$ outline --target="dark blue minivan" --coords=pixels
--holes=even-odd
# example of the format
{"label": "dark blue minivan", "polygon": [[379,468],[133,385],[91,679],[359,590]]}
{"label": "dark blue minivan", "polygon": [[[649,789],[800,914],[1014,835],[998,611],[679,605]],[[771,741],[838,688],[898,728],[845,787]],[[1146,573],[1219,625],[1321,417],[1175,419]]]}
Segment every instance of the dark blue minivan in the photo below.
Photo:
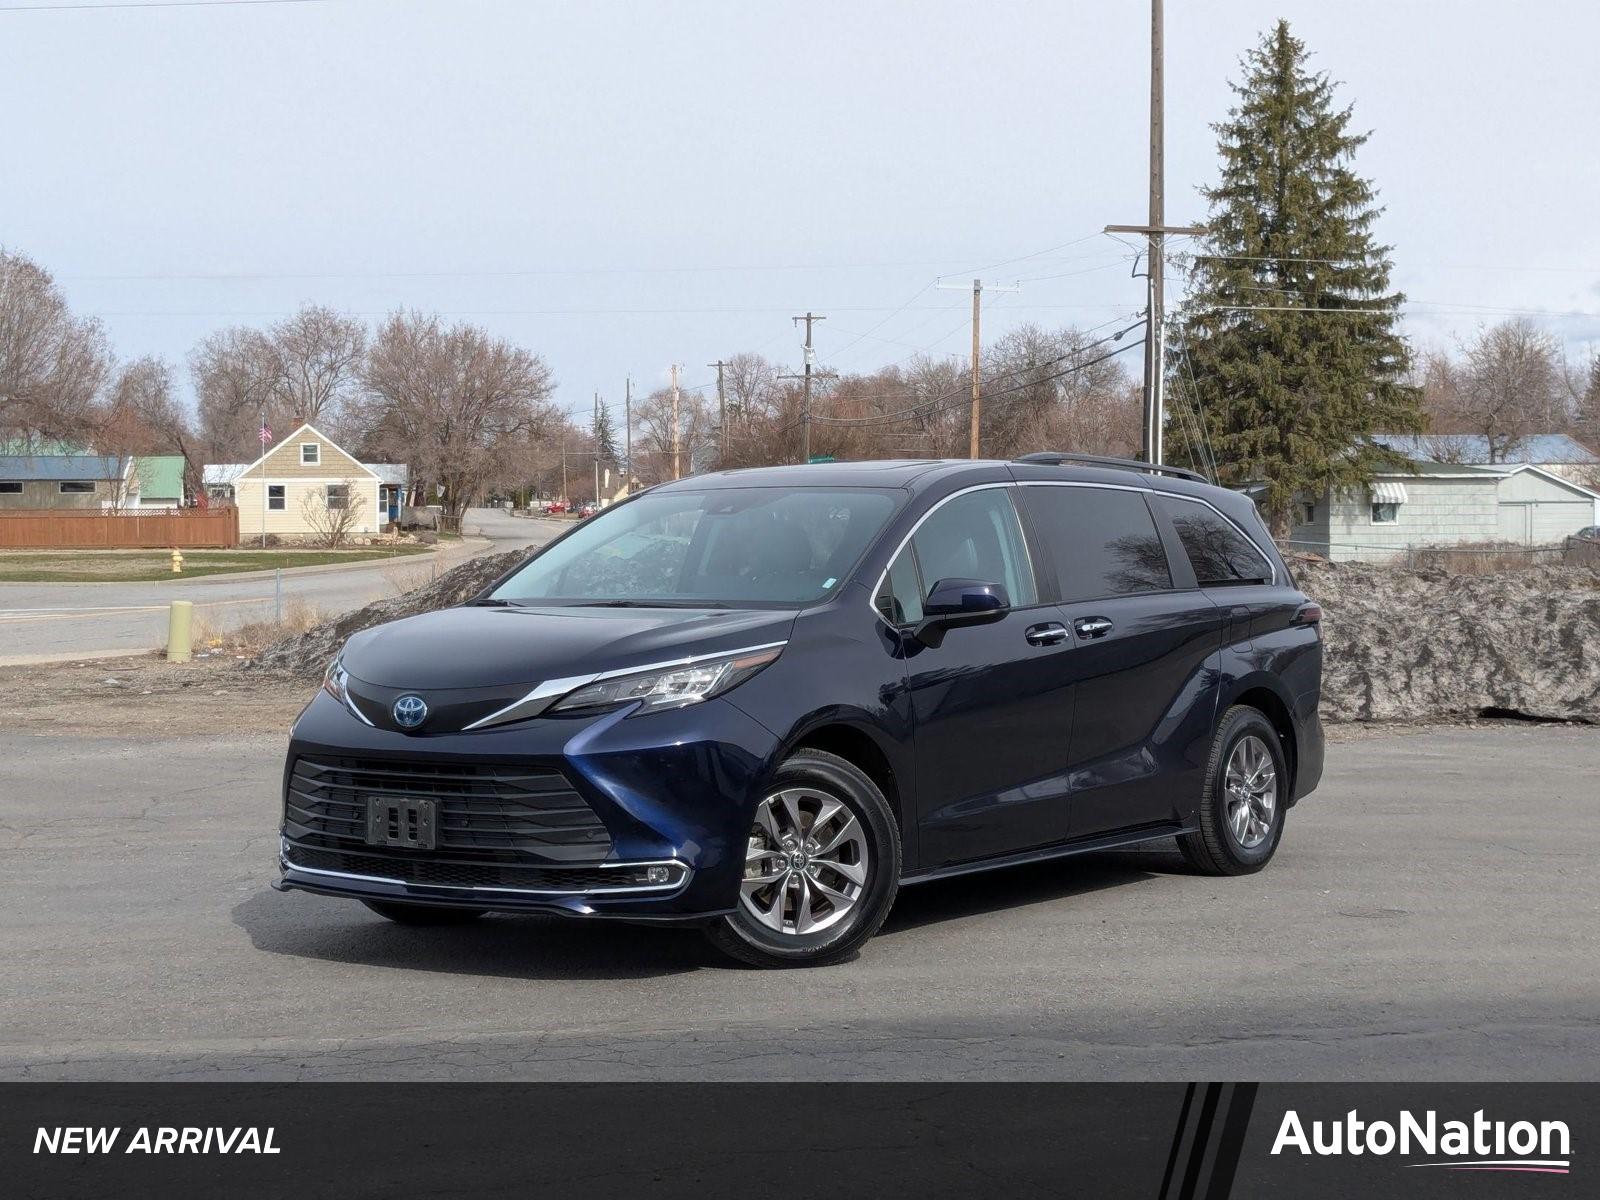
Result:
{"label": "dark blue minivan", "polygon": [[1320,609],[1297,589],[1249,499],[1172,468],[1062,454],[1035,454],[1016,461],[859,462],[728,471],[660,485],[575,526],[468,603],[353,635],[292,730],[283,786],[280,887],[354,898],[396,922],[444,923],[515,910],[702,925],[720,948],[752,964],[827,964],[853,952],[880,927],[902,884],[1173,836],[1194,868],[1219,875],[1258,871],[1276,851],[1289,807],[1316,786],[1322,770]]}

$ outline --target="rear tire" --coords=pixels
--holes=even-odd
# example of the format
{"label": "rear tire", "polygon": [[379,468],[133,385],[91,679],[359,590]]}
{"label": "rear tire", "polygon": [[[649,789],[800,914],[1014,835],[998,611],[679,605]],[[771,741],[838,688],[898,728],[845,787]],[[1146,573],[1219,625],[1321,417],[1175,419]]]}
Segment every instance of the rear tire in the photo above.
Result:
{"label": "rear tire", "polygon": [[824,966],[848,957],[879,930],[896,897],[901,869],[901,844],[896,820],[881,790],[855,764],[827,752],[806,749],[786,759],[760,803],[746,849],[746,863],[736,910],[707,927],[708,940],[725,954],[756,967]]}
{"label": "rear tire", "polygon": [[454,908],[393,901],[363,900],[363,904],[377,914],[397,924],[420,927],[431,926],[447,926],[464,924],[484,915],[484,909]]}
{"label": "rear tire", "polygon": [[1186,861],[1201,873],[1218,876],[1247,874],[1261,870],[1272,858],[1281,839],[1288,802],[1289,775],[1284,753],[1276,728],[1258,709],[1238,704],[1226,711],[1217,729],[1206,773],[1197,832],[1180,835],[1177,842]]}

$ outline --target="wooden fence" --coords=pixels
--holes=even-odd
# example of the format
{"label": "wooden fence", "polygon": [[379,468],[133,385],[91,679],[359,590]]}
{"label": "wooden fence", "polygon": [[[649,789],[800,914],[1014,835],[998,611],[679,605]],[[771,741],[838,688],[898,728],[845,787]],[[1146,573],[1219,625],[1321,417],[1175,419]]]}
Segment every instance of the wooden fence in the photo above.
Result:
{"label": "wooden fence", "polygon": [[0,510],[0,549],[60,549],[229,548],[238,544],[238,509],[227,506],[206,508],[133,509],[111,512],[96,510]]}

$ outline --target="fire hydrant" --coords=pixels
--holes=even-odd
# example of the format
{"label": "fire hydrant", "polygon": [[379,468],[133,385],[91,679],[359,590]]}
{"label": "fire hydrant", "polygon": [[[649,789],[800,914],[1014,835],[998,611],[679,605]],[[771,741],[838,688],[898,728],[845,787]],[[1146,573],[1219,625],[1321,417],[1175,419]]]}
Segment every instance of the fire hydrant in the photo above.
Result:
{"label": "fire hydrant", "polygon": [[171,553],[171,571],[174,573],[182,573],[183,557],[180,550],[175,547]]}

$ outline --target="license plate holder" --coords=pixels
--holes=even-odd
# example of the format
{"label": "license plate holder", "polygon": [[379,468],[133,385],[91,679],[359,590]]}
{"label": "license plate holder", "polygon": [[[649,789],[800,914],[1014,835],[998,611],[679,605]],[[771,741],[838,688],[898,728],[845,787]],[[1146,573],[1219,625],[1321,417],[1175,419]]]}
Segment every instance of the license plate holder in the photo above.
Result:
{"label": "license plate holder", "polygon": [[366,842],[371,845],[416,850],[433,850],[437,840],[436,802],[431,799],[405,797],[369,796],[366,803]]}

